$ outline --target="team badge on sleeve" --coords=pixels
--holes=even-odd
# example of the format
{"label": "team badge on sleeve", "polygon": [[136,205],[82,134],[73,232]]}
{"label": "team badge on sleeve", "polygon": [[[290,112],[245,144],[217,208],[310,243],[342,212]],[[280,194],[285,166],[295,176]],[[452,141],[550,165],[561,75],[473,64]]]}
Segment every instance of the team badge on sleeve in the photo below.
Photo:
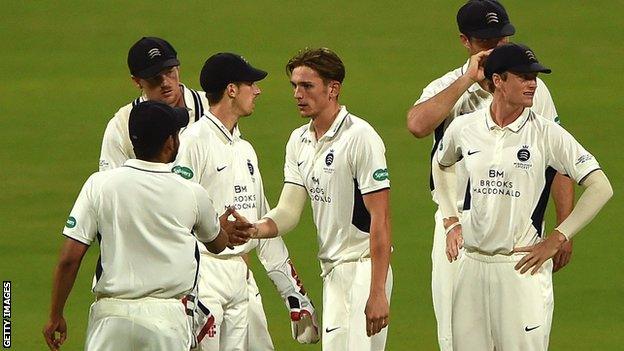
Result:
{"label": "team badge on sleeve", "polygon": [[172,172],[177,174],[181,176],[186,179],[190,179],[193,178],[194,174],[192,170],[190,168],[181,166],[175,166],[172,170]]}
{"label": "team badge on sleeve", "polygon": [[387,169],[377,169],[373,174],[373,178],[378,181],[381,181],[389,179],[389,174]]}
{"label": "team badge on sleeve", "polygon": [[70,216],[69,216],[66,222],[65,227],[70,228],[70,229],[75,227],[77,223],[76,219],[74,217]]}

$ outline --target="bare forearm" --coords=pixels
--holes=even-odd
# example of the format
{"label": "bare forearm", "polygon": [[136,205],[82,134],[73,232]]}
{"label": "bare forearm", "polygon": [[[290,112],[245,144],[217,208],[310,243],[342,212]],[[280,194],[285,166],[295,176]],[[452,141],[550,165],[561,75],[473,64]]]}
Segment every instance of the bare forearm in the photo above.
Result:
{"label": "bare forearm", "polygon": [[268,238],[272,238],[278,236],[278,228],[275,222],[271,218],[265,217],[253,224],[256,230],[252,237],[257,239]]}
{"label": "bare forearm", "polygon": [[371,268],[371,279],[370,294],[385,294],[385,286],[390,262],[391,248],[391,237],[390,224],[387,218],[377,220],[372,219],[371,223],[370,238]]}
{"label": "bare forearm", "polygon": [[445,89],[428,100],[414,106],[409,110],[407,118],[407,126],[409,131],[416,137],[421,138],[428,136],[440,125],[449,114],[452,108],[462,95],[474,82],[468,76],[462,76]]}
{"label": "bare forearm", "polygon": [[73,286],[80,266],[80,261],[76,262],[75,261],[67,262],[61,261],[56,268],[54,277],[52,295],[51,299],[50,318],[53,319],[63,316],[63,312],[66,301]]}
{"label": "bare forearm", "polygon": [[551,195],[555,203],[556,215],[556,224],[559,225],[567,218],[572,211],[574,206],[574,184],[571,179],[557,172],[553,181]]}

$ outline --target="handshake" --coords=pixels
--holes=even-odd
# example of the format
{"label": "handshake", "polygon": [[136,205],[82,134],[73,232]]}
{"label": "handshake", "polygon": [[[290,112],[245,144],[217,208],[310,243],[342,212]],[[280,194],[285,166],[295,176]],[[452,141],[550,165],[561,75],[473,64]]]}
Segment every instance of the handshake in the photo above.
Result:
{"label": "handshake", "polygon": [[[251,223],[243,216],[239,214],[236,210],[229,206],[224,213],[219,218],[221,228],[227,235],[229,239],[229,244],[226,246],[231,249],[235,246],[246,244],[251,239],[255,237],[258,231],[255,224]],[[235,220],[229,220],[231,216]]]}

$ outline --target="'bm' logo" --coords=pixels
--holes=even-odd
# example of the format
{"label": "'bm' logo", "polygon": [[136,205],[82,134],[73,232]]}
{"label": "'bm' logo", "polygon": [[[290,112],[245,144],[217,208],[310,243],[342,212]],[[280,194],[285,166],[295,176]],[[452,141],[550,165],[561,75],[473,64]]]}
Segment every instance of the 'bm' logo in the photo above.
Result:
{"label": "'bm' logo", "polygon": [[489,177],[492,178],[500,177],[504,177],[504,173],[503,171],[493,170],[489,170]]}

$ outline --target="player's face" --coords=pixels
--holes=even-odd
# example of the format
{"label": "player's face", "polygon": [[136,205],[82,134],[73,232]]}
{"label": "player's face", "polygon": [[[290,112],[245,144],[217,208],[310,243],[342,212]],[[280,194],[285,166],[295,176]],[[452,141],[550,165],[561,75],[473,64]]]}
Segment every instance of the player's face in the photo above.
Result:
{"label": "player's face", "polygon": [[157,75],[151,78],[145,79],[139,78],[135,78],[135,81],[143,91],[149,101],[150,100],[161,101],[173,107],[183,107],[182,91],[180,87],[179,74],[179,69],[177,65],[163,70]]}
{"label": "player's face", "polygon": [[299,112],[303,117],[310,117],[314,118],[331,107],[336,102],[337,94],[333,89],[340,89],[333,86],[341,84],[334,81],[325,83],[316,71],[309,67],[305,66],[300,66],[295,68],[292,72],[290,80],[294,91],[294,97],[296,101]]}
{"label": "player's face", "polygon": [[509,37],[499,37],[487,39],[483,39],[471,37],[469,38],[462,34],[462,41],[464,45],[468,50],[470,56],[480,52],[489,50],[494,48],[505,44],[509,42]]}
{"label": "player's face", "polygon": [[255,100],[261,93],[260,89],[256,82],[241,82],[236,86],[237,92],[235,99],[234,97],[233,106],[237,115],[242,116],[248,116],[252,114],[254,110],[255,106]]}
{"label": "player's face", "polygon": [[531,107],[533,104],[533,100],[537,86],[536,80],[537,76],[537,73],[517,73],[507,72],[507,78],[504,82],[501,78],[498,86],[495,88],[503,95],[504,101],[514,106]]}

